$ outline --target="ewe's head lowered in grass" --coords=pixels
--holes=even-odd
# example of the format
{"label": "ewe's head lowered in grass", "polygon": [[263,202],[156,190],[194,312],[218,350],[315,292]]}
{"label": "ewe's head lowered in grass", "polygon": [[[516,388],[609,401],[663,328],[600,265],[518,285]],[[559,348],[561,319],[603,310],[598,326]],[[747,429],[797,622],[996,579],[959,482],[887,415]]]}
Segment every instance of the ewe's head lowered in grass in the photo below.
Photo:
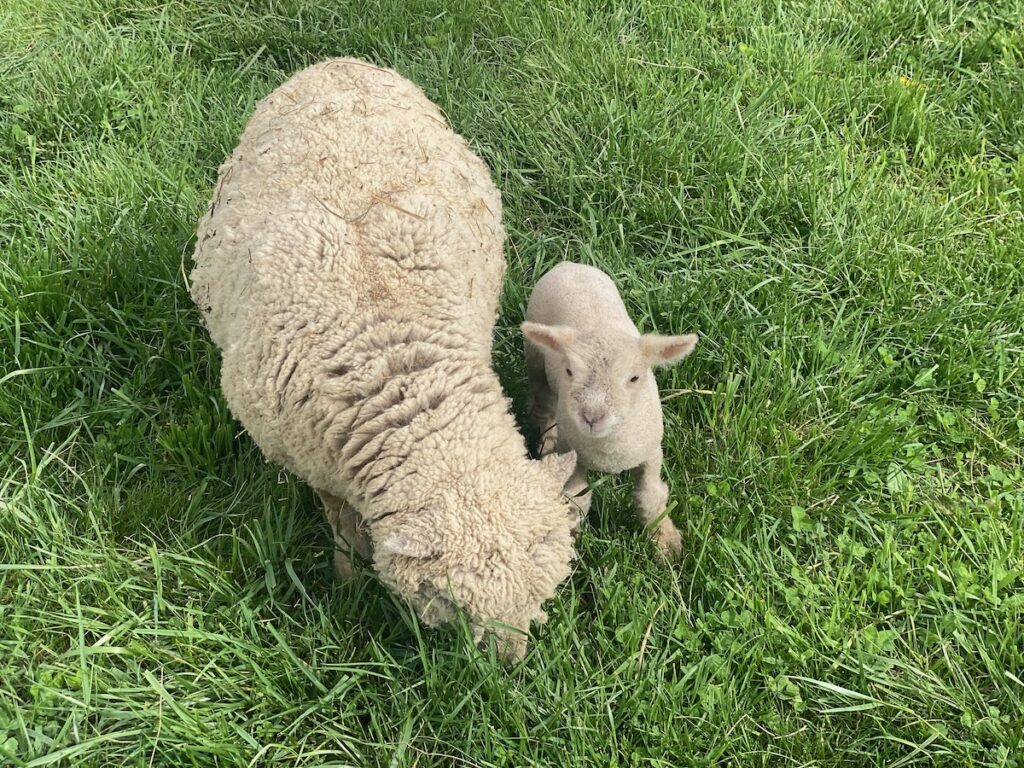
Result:
{"label": "ewe's head lowered in grass", "polygon": [[523,333],[530,341],[554,354],[548,354],[548,376],[557,380],[560,394],[558,406],[558,422],[561,428],[569,426],[585,437],[599,438],[614,434],[618,428],[630,422],[630,417],[642,402],[658,395],[653,372],[654,367],[676,364],[692,352],[698,340],[697,335],[663,336],[655,334],[637,335],[617,331],[582,332],[570,327],[526,322],[522,326]]}
{"label": "ewe's head lowered in grass", "polygon": [[495,635],[503,658],[516,661],[525,655],[530,624],[547,620],[541,604],[553,596],[559,583],[568,577],[573,551],[567,520],[569,512],[560,492],[577,463],[573,452],[524,463],[524,467],[503,471],[490,467],[465,477],[425,502],[417,515],[397,514],[381,521],[374,531],[375,563],[383,579],[404,594],[411,594],[424,620],[432,626],[453,620],[457,606],[467,614],[478,641],[488,634]]}

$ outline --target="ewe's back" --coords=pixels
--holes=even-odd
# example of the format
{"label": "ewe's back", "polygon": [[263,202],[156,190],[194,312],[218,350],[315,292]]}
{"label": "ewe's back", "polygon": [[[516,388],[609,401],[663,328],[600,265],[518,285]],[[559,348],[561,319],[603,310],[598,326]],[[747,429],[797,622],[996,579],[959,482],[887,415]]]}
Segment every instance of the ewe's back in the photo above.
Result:
{"label": "ewe's back", "polygon": [[500,199],[485,166],[447,125],[436,106],[412,83],[393,72],[355,60],[331,60],[299,72],[257,105],[237,148],[222,167],[214,198],[199,228],[193,290],[216,342],[232,343],[266,316],[269,326],[288,328],[311,322],[339,327],[379,312],[411,320],[465,318],[487,352],[504,269]]}
{"label": "ewe's back", "polygon": [[297,73],[258,104],[232,156],[223,164],[210,206],[199,227],[191,289],[212,337],[223,353],[222,385],[230,407],[268,457],[291,468],[320,489],[339,494],[337,467],[326,461],[319,443],[329,429],[346,433],[357,427],[356,410],[363,420],[412,396],[430,403],[451,387],[450,372],[423,386],[432,391],[408,392],[383,385],[441,358],[451,367],[490,362],[491,336],[504,270],[500,198],[486,167],[416,86],[393,72],[357,60],[327,61]]}

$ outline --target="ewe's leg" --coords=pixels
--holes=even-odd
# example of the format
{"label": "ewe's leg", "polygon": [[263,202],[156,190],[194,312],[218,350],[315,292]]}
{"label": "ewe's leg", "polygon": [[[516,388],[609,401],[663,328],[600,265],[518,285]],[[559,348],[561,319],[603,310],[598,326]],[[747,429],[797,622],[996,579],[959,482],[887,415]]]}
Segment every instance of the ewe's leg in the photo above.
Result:
{"label": "ewe's leg", "polygon": [[324,512],[333,534],[335,546],[334,559],[334,568],[340,578],[350,578],[353,574],[353,555],[357,554],[366,560],[371,558],[371,547],[358,512],[344,500],[321,491],[319,494],[324,505]]}
{"label": "ewe's leg", "polygon": [[[524,632],[511,628],[497,628],[491,631],[495,637],[498,656],[508,665],[512,665],[521,661],[525,658],[528,647],[528,635]],[[486,642],[486,635],[477,642],[482,643]]]}
{"label": "ewe's leg", "polygon": [[526,342],[525,355],[531,407],[530,418],[540,431],[540,455],[544,456],[554,451],[557,443],[557,428],[555,420],[557,397],[549,385],[547,380],[543,354]]}
{"label": "ewe's leg", "polygon": [[652,526],[649,532],[661,559],[667,562],[681,555],[682,543],[679,531],[667,515],[655,523],[665,510],[668,498],[668,487],[660,477],[662,458],[660,454],[656,457],[642,464],[633,471],[635,480],[634,493],[634,501],[638,517],[645,526]]}

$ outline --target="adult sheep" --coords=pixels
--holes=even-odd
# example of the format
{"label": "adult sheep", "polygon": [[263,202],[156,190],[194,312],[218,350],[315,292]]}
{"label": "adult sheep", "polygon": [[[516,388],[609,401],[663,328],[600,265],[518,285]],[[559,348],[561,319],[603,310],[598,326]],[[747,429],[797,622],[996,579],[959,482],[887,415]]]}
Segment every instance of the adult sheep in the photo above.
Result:
{"label": "adult sheep", "polygon": [[546,618],[540,606],[568,574],[572,552],[570,518],[559,494],[574,465],[574,456],[531,461],[490,361],[491,339],[505,267],[500,197],[485,166],[417,87],[394,72],[351,59],[333,59],[300,71],[257,105],[232,156],[222,166],[211,204],[199,226],[190,291],[222,356],[221,384],[229,407],[267,457],[309,482],[321,497],[336,540],[335,568],[349,574],[352,550],[369,558],[383,582],[412,603],[429,626],[453,619],[456,607],[465,611],[479,639],[493,631],[506,658],[522,657],[530,622]]}

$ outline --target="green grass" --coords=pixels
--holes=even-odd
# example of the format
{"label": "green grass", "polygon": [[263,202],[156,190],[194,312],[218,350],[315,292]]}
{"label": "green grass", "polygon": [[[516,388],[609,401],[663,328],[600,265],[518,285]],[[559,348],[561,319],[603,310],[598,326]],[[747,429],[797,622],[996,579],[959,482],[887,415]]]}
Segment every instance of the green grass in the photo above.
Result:
{"label": "green grass", "polygon": [[[0,764],[18,766],[552,766],[1024,766],[1024,5],[1019,1],[602,0],[497,2],[218,0],[3,0],[0,24]],[[532,282],[562,257],[595,263],[614,275],[643,329],[704,334],[696,354],[661,380],[665,390],[695,390],[666,401],[666,465],[688,554],[674,570],[659,569],[632,518],[624,479],[601,481],[578,561],[522,667],[507,672],[457,631],[428,632],[367,573],[344,585],[331,577],[328,534],[309,489],[262,458],[231,419],[217,389],[217,358],[183,287],[194,229],[213,182],[255,101],[303,64],[344,53],[392,65],[421,84],[490,164],[505,198],[509,271],[494,361],[522,416],[525,386],[517,326]]]}

